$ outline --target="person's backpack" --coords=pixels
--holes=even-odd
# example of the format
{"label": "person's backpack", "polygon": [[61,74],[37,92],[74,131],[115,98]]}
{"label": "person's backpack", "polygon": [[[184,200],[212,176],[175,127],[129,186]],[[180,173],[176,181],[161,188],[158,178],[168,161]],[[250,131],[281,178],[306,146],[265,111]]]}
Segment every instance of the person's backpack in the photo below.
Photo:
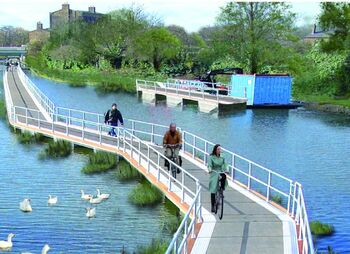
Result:
{"label": "person's backpack", "polygon": [[105,124],[108,123],[110,112],[110,110],[108,110],[104,115],[105,118],[104,121]]}

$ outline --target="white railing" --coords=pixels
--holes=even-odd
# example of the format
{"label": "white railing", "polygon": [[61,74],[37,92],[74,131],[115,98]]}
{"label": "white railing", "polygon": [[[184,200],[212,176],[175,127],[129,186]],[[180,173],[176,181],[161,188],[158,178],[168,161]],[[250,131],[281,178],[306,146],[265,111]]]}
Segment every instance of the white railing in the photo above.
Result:
{"label": "white railing", "polygon": [[[302,254],[314,253],[314,248],[311,235],[303,193],[302,186],[298,183],[237,154],[222,147],[222,156],[224,156],[229,166],[230,174],[229,180],[240,184],[258,196],[263,197],[266,202],[273,202],[277,207],[293,218],[296,224],[298,231],[297,237],[299,242],[302,242]],[[158,171],[168,175],[169,180],[173,177],[160,166],[160,159],[168,159],[149,144],[161,144],[163,135],[168,128],[167,126],[130,119],[125,119],[125,131],[123,135],[124,140],[132,140],[131,144],[127,142],[122,143],[129,145],[129,150],[139,152],[139,161],[146,161],[148,166],[152,164]],[[22,113],[21,117],[26,119],[26,124],[28,124],[28,119],[35,119],[38,124],[38,128],[42,128],[39,123],[45,123],[51,126],[53,133],[55,124],[60,124],[65,127],[66,135],[69,135],[69,128],[74,127],[79,127],[82,131],[82,139],[84,139],[86,131],[95,131],[99,136],[100,143],[102,138],[108,136],[105,132],[110,126],[104,124],[104,116],[100,114],[60,107],[53,107],[55,110],[52,116],[53,122],[47,122],[39,119],[39,111],[36,117],[33,116],[32,110],[22,108]],[[215,144],[187,131],[179,129],[183,135],[183,152],[196,159],[205,167],[209,157],[210,152]],[[174,179],[176,184],[181,186],[181,200],[184,201],[185,192],[192,196],[195,201],[199,188],[199,184],[196,180],[197,192],[189,190],[185,185],[185,176],[193,180],[196,179],[186,171],[181,169],[183,173],[180,180]],[[180,251],[177,247],[185,245],[177,245],[180,233],[174,235],[173,244],[175,253],[182,253],[183,249]],[[147,156],[141,155],[140,150],[141,144],[148,146]],[[150,160],[150,151],[158,154],[156,165]],[[13,118],[18,121],[19,109],[18,110],[12,109]],[[185,230],[186,234],[188,230],[180,227],[178,231]],[[169,181],[169,190],[172,189],[171,181]],[[187,217],[185,216],[184,220],[189,218],[192,210]],[[156,86],[157,82],[153,82],[151,86]],[[134,142],[138,142],[138,146],[133,146]],[[117,128],[119,137],[121,129]],[[200,201],[196,208],[200,206]]]}
{"label": "white railing", "polygon": [[220,94],[220,91],[226,91],[226,90],[209,87],[204,87],[206,86],[200,87],[193,86],[185,88],[183,84],[162,83],[162,86],[159,82],[140,80],[136,80],[137,91],[144,89],[146,89],[161,93],[169,94],[173,94],[191,97],[196,98],[200,98],[204,100],[215,100],[218,102],[224,100],[241,100],[242,102],[246,102],[246,98],[233,97],[229,95]]}
{"label": "white railing", "polygon": [[39,89],[37,87],[28,77],[19,66],[16,69],[18,70],[18,74],[23,83],[26,87],[32,94],[36,99],[45,111],[51,118],[51,114],[53,114],[55,110],[55,106],[53,102]]}
{"label": "white railing", "polygon": [[5,103],[7,111],[8,121],[9,119],[10,123],[13,117],[12,112],[13,107],[13,103],[11,95],[9,90],[7,74],[9,72],[5,71],[3,73],[3,82],[5,98]]}
{"label": "white railing", "polygon": [[[51,132],[54,137],[55,133],[66,135],[68,140],[72,129],[80,131],[82,135],[78,137],[83,141],[86,140],[100,144],[104,144],[104,139],[111,139],[117,141],[116,148],[121,151],[128,153],[130,157],[137,160],[138,165],[142,166],[147,170],[147,174],[151,174],[155,176],[158,182],[161,182],[166,185],[169,192],[174,192],[179,198],[182,203],[187,203],[190,208],[186,213],[182,222],[178,230],[174,235],[169,250],[173,250],[177,253],[187,253],[188,242],[192,237],[197,224],[202,221],[201,191],[199,181],[190,173],[167,158],[158,150],[148,143],[133,134],[130,130],[123,128],[116,128],[117,137],[110,137],[107,133],[111,126],[76,117],[72,115],[68,116],[61,114],[52,114],[53,121],[42,120],[40,111],[16,106],[13,107],[14,117],[14,123],[19,123],[35,127],[39,129]],[[175,179],[168,170],[165,170],[161,164],[163,160],[167,160],[169,164],[180,169],[181,173]],[[150,159],[152,153],[158,157],[154,161]],[[97,116],[97,114],[83,112],[84,114]],[[194,189],[186,187],[192,183]],[[90,138],[96,134],[95,138]],[[182,243],[178,244],[179,240]],[[147,150],[141,151],[146,148]]]}
{"label": "white railing", "polygon": [[[200,210],[196,209],[201,205],[200,196],[200,188],[194,199],[194,201],[185,215],[177,231],[175,232],[174,236],[167,249],[166,254],[175,253],[182,253],[187,254],[188,252],[188,239],[190,236],[193,240],[194,239],[196,234],[195,229],[196,224],[198,219],[201,218]],[[194,215],[192,219],[190,216],[191,214]]]}
{"label": "white railing", "polygon": [[167,79],[166,84],[169,85],[179,85],[181,88],[186,89],[202,89],[215,88],[218,86],[225,86],[226,88],[227,89],[217,88],[218,91],[226,91],[229,96],[230,94],[230,86],[219,82],[215,83],[211,82],[206,82],[197,80],[193,80],[175,79]]}

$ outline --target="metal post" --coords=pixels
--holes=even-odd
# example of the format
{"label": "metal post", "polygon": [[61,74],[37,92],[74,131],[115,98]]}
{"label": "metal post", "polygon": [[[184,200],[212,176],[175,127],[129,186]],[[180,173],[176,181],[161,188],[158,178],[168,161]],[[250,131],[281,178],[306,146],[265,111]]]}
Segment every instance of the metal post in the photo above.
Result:
{"label": "metal post", "polygon": [[185,175],[183,169],[181,172],[182,176],[181,183],[182,190],[182,194],[181,203],[184,203],[185,196],[184,185],[185,184],[184,179]]}
{"label": "metal post", "polygon": [[248,182],[247,186],[248,190],[250,190],[251,184],[251,175],[252,167],[250,161],[249,163],[248,178]]}
{"label": "metal post", "polygon": [[132,129],[132,134],[135,135],[135,122],[133,121],[131,122],[132,126],[131,131]]}
{"label": "metal post", "polygon": [[151,128],[151,143],[154,144],[154,126],[152,123]]}
{"label": "metal post", "polygon": [[[102,143],[102,126],[100,125],[98,125],[99,137],[99,142],[101,146]],[[119,134],[118,136],[118,142],[119,140]],[[119,145],[118,143],[118,147],[119,149]]]}
{"label": "metal post", "polygon": [[137,164],[141,165],[141,153],[142,155],[141,150],[141,142],[139,139],[139,148],[138,146],[139,152],[138,150],[139,154],[139,163]]}
{"label": "metal post", "polygon": [[287,210],[287,214],[290,215],[290,202],[292,189],[291,183],[292,184],[290,181],[290,185],[288,199]]}
{"label": "metal post", "polygon": [[158,170],[157,175],[157,182],[159,182],[160,178],[160,168],[159,170],[160,164],[160,155],[158,152],[157,156],[158,154],[157,163],[157,172]]}
{"label": "metal post", "polygon": [[193,141],[192,146],[193,150],[192,148],[193,152],[192,157],[195,158],[195,154],[196,148],[195,150],[196,146],[196,138],[197,137],[193,136]]}
{"label": "metal post", "polygon": [[271,171],[269,171],[268,176],[267,190],[266,201],[268,202],[270,198],[270,194],[271,180]]}
{"label": "metal post", "polygon": [[70,108],[68,112],[69,116],[69,125],[71,125],[71,110]]}
{"label": "metal post", "polygon": [[232,181],[234,179],[235,175],[235,156],[236,155],[232,154],[232,162],[231,160],[232,166],[232,170],[231,175]]}
{"label": "metal post", "polygon": [[26,124],[28,127],[28,108],[26,108],[26,115],[25,113],[26,117]]}
{"label": "metal post", "polygon": [[148,150],[147,148],[147,154],[148,162],[147,171],[149,174],[150,170],[150,164],[151,166],[150,159],[150,148],[151,147],[147,146]]}
{"label": "metal post", "polygon": [[208,160],[207,156],[208,152],[208,143],[209,142],[205,141],[205,145],[204,150],[205,148],[204,161],[205,166],[206,165]]}

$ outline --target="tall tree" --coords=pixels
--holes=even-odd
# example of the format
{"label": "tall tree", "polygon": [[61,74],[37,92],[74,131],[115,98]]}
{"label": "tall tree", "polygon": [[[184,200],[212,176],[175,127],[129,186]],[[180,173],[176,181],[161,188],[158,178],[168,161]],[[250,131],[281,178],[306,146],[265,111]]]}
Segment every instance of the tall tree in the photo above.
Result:
{"label": "tall tree", "polygon": [[222,27],[221,31],[214,37],[224,51],[226,51],[238,61],[247,65],[247,68],[250,73],[257,73],[263,69],[264,65],[271,63],[271,59],[276,59],[276,55],[284,52],[284,48],[293,37],[292,35],[294,22],[295,18],[295,14],[291,12],[289,4],[278,2],[230,2],[223,7],[217,19],[218,25]]}
{"label": "tall tree", "polygon": [[0,28],[0,45],[3,46],[20,46],[28,43],[29,38],[28,35],[28,31],[24,30],[23,28],[17,27],[8,26],[4,26]]}
{"label": "tall tree", "polygon": [[178,38],[174,35],[170,33],[167,29],[163,28],[152,28],[141,35],[135,40],[134,45],[134,51],[137,57],[141,60],[148,61],[152,63],[155,70],[159,71],[164,61],[168,59],[176,56],[179,52],[181,44]]}
{"label": "tall tree", "polygon": [[324,50],[328,51],[339,50],[350,50],[350,3],[341,2],[337,3],[331,2],[325,2],[321,4],[321,14],[319,18],[320,23],[324,30],[332,30],[329,40],[323,41],[322,45]]}

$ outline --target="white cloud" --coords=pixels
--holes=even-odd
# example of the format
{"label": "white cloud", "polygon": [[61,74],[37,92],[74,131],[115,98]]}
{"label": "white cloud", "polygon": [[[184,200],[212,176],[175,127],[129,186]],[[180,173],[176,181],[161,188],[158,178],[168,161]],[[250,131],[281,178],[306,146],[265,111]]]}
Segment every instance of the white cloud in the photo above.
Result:
{"label": "white cloud", "polygon": [[[133,4],[142,5],[147,12],[154,14],[163,19],[166,25],[174,24],[182,26],[189,32],[197,31],[201,27],[214,24],[216,18],[220,11],[220,7],[229,1],[225,0],[175,0],[125,0],[121,1],[111,0],[70,0],[69,3],[72,9],[81,10],[87,10],[89,6],[95,6],[98,12],[105,13],[123,7],[127,7]],[[45,27],[49,27],[49,12],[57,11],[66,0],[59,1],[55,0],[1,0],[0,21],[0,26],[7,25],[20,26],[26,29],[31,30],[35,29],[37,21],[42,21]],[[318,4],[309,2],[305,6],[305,2],[297,2],[293,4],[293,10],[300,13],[302,17],[311,15],[313,19],[319,10]]]}

